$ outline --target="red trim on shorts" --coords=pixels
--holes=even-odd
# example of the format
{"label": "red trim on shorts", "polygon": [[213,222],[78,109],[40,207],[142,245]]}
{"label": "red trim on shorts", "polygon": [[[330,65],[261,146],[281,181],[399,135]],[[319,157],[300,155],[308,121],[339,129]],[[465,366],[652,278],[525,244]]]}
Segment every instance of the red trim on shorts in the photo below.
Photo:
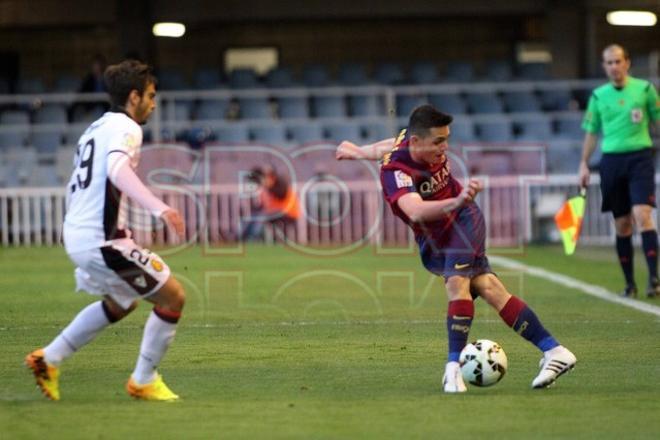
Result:
{"label": "red trim on shorts", "polygon": [[500,310],[499,314],[508,326],[513,327],[517,319],[520,314],[527,306],[525,302],[516,296],[512,296],[507,302],[504,307]]}
{"label": "red trim on shorts", "polygon": [[176,324],[181,316],[181,312],[177,312],[169,310],[164,309],[157,306],[153,307],[153,311],[158,317],[164,321],[169,323]]}
{"label": "red trim on shorts", "polygon": [[448,308],[447,315],[451,317],[454,316],[468,317],[473,318],[474,316],[474,302],[471,300],[456,300],[448,302]]}

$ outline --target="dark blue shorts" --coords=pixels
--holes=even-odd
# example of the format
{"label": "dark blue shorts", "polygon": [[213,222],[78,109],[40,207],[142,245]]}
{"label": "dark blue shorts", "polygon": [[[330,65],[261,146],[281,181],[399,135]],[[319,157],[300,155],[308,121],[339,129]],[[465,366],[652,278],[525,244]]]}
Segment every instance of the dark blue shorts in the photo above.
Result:
{"label": "dark blue shorts", "polygon": [[600,168],[602,200],[602,212],[611,211],[615,219],[630,213],[633,205],[647,205],[655,207],[655,174],[654,153],[650,147],[642,150],[630,153],[610,154],[603,154],[600,164]]}
{"label": "dark blue shorts", "polygon": [[483,215],[475,204],[467,208],[463,208],[458,214],[453,225],[445,233],[442,246],[435,246],[432,238],[422,237],[417,238],[422,262],[427,270],[446,279],[451,276],[458,275],[471,278],[484,273],[493,273],[485,253],[485,224]]}

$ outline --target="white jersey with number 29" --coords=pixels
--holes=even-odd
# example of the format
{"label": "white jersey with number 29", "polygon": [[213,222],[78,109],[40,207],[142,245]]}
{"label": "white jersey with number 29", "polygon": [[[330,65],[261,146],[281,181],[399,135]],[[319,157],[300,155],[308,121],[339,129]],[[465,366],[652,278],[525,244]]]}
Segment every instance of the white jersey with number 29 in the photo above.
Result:
{"label": "white jersey with number 29", "polygon": [[79,140],[74,161],[74,170],[67,187],[67,210],[65,218],[63,234],[65,247],[68,253],[73,253],[103,246],[110,240],[126,237],[119,211],[122,200],[122,193],[112,182],[109,177],[117,163],[117,158],[128,159],[132,170],[136,169],[139,159],[139,153],[142,142],[142,128],[124,112],[108,112],[88,127]]}

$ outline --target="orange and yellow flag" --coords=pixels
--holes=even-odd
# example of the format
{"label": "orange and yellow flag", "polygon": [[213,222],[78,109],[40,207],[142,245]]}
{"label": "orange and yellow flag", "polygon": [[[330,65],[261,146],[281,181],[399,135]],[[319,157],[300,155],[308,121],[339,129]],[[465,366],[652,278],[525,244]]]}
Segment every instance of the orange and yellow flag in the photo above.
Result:
{"label": "orange and yellow flag", "polygon": [[586,202],[586,188],[581,188],[579,195],[571,198],[566,201],[555,215],[555,222],[560,233],[563,243],[566,255],[572,255],[575,251],[583,220]]}

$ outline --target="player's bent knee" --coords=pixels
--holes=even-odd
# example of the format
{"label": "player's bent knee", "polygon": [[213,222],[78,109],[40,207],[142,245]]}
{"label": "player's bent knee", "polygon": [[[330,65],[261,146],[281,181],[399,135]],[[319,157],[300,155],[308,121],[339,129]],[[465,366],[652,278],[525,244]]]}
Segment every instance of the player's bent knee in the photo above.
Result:
{"label": "player's bent knee", "polygon": [[185,302],[185,292],[181,284],[174,277],[170,277],[160,290],[155,294],[152,300],[157,306],[173,311],[179,312],[183,309]]}
{"label": "player's bent knee", "polygon": [[127,308],[123,308],[109,297],[105,297],[102,303],[103,310],[106,316],[110,323],[114,323],[122,319],[132,312],[137,306],[137,301],[133,301]]}

